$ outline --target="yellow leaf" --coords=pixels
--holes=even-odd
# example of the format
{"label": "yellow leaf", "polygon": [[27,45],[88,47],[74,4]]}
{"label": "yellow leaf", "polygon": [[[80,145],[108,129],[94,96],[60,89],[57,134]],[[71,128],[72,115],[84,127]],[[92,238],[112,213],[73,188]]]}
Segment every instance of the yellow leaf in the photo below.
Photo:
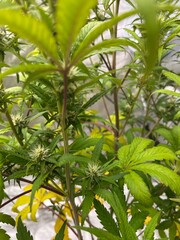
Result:
{"label": "yellow leaf", "polygon": [[30,213],[30,208],[31,207],[27,206],[21,211],[20,211],[16,218],[16,224],[18,222],[18,218],[21,217],[22,221],[23,220],[28,218],[28,214]]}
{"label": "yellow leaf", "polygon": [[[43,202],[48,199],[58,198],[59,200],[59,195],[53,192],[46,192],[46,195],[45,193],[42,199],[41,199]],[[61,199],[62,201],[62,198]]]}
{"label": "yellow leaf", "polygon": [[19,212],[18,207],[22,206],[23,205],[29,204],[30,200],[30,197],[26,195],[25,195],[21,196],[21,197],[17,199],[16,203],[13,205],[12,210],[12,211],[17,212]]}
{"label": "yellow leaf", "polygon": [[[54,228],[56,233],[59,231],[63,224],[66,219],[63,215],[62,218],[63,219],[57,218],[57,219],[55,223],[55,224]],[[64,233],[64,237],[63,240],[70,240],[69,236],[68,235],[68,229],[67,225],[66,225]]]}
{"label": "yellow leaf", "polygon": [[37,221],[36,216],[37,211],[40,205],[40,202],[37,203],[32,205],[31,216],[31,220],[33,221]]}
{"label": "yellow leaf", "polygon": [[35,193],[35,200],[41,202],[42,202],[42,200],[46,191],[45,189],[41,188]]}
{"label": "yellow leaf", "polygon": [[32,188],[32,184],[30,184],[26,186],[22,189],[25,191],[31,190]]}

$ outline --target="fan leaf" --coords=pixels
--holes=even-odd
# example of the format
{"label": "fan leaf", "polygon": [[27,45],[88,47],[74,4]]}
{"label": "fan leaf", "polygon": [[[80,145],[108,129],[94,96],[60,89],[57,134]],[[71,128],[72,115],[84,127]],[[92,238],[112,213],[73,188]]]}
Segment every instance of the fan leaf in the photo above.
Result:
{"label": "fan leaf", "polygon": [[168,168],[158,164],[151,163],[147,163],[145,164],[140,164],[132,167],[133,170],[136,170],[141,171],[147,174],[148,174],[154,178],[159,180],[159,181],[165,185],[170,187],[171,190],[175,192],[179,195],[180,193],[179,182],[180,184],[180,176],[173,171],[169,169]]}
{"label": "fan leaf", "polygon": [[130,171],[129,174],[128,174],[124,176],[125,182],[127,185],[127,186],[131,193],[135,198],[136,199],[143,204],[147,206],[151,206],[152,204],[153,203],[151,199],[151,195],[147,186],[143,180],[136,172],[132,171]]}
{"label": "fan leaf", "polygon": [[86,1],[82,0],[75,1],[73,0],[65,0],[67,1],[62,0],[58,0],[57,2],[56,13],[56,23],[57,37],[60,44],[60,46],[64,55],[65,59],[67,58],[70,52],[72,45],[84,24],[85,24],[86,20],[89,15],[90,9],[94,7],[97,3],[97,0]]}
{"label": "fan leaf", "polygon": [[20,217],[18,220],[17,231],[17,235],[16,233],[17,240],[33,240],[33,238],[30,233],[27,229],[25,225],[23,223]]}
{"label": "fan leaf", "polygon": [[57,46],[54,38],[53,37],[51,32],[44,23],[31,16],[26,14],[26,15],[21,12],[22,11],[16,10],[17,11],[11,10],[1,9],[0,12],[0,25],[8,25],[9,28],[16,33],[21,37],[28,40],[36,45],[44,52],[54,59],[58,58],[57,50]]}

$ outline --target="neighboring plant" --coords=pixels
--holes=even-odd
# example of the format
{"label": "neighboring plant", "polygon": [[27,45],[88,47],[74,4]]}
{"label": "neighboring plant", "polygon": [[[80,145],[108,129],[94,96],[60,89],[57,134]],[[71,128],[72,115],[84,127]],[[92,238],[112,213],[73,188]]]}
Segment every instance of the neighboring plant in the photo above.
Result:
{"label": "neighboring plant", "polygon": [[[180,233],[179,189],[180,177],[180,153],[179,98],[180,94],[176,91],[180,84],[180,76],[164,67],[164,59],[172,53],[180,34],[179,21],[180,8],[175,0],[154,1],[150,0],[125,1],[130,10],[121,14],[121,0],[86,1],[82,0],[16,1],[9,0],[0,2],[0,40],[0,82],[0,126],[0,195],[1,209],[17,198],[11,211],[17,212],[17,240],[29,240],[33,238],[22,222],[26,217],[36,221],[36,214],[40,206],[50,210],[57,218],[55,225],[56,239],[69,239],[68,228],[74,233],[74,239],[83,240],[82,231],[88,231],[92,240],[95,236],[100,240],[112,240],[155,239],[154,234],[158,232],[161,239],[179,239]],[[29,183],[24,192],[7,201],[6,186],[11,179],[20,185],[24,182]],[[119,31],[122,21],[129,18],[133,19],[126,30],[127,37],[120,38]],[[91,209],[95,209],[98,218],[102,225],[101,230],[93,225],[90,215]],[[102,101],[107,117],[103,116],[92,108],[97,101]],[[15,221],[9,215],[0,213],[0,221],[15,226]],[[120,67],[121,53],[129,54],[130,58],[129,62]],[[4,229],[0,228],[0,239],[10,238]],[[9,63],[6,55],[17,60],[17,65]],[[174,53],[178,62],[178,52]],[[9,86],[10,78],[14,83]],[[47,206],[45,200],[50,200]]]}

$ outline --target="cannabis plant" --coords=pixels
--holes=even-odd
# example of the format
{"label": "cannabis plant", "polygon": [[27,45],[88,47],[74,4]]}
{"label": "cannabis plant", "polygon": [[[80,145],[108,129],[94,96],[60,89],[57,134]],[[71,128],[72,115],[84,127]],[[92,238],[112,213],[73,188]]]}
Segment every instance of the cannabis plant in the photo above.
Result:
{"label": "cannabis plant", "polygon": [[[178,45],[180,31],[179,24],[180,9],[177,1],[173,0],[137,0],[133,1],[107,0],[98,1],[70,0],[50,0],[46,1],[26,0],[5,0],[0,2],[0,83],[0,198],[2,211],[9,202],[15,201],[12,210],[17,213],[16,220],[4,213],[0,213],[0,221],[17,227],[17,240],[32,240],[33,238],[22,221],[28,218],[36,222],[38,209],[42,206],[53,212],[55,217],[55,239],[69,239],[69,229],[74,234],[73,239],[83,240],[83,231],[89,232],[90,239],[111,240],[155,239],[158,233],[160,239],[178,239],[180,235],[179,208],[180,159],[179,92],[180,76],[165,65],[166,59],[174,55],[178,65],[179,61],[179,52],[174,52]],[[28,183],[21,194],[7,200],[6,186],[13,181],[21,186],[22,182]],[[90,215],[94,209],[102,227],[95,227]],[[10,239],[9,234],[0,227],[0,239]],[[97,103],[102,105],[103,113],[94,108]],[[120,32],[124,21],[129,22],[123,29],[123,38]],[[129,56],[127,62],[121,64],[124,55]],[[128,5],[128,11],[122,11],[122,4]],[[45,200],[49,200],[50,205],[46,206]],[[12,63],[11,58],[16,59],[16,64]]]}

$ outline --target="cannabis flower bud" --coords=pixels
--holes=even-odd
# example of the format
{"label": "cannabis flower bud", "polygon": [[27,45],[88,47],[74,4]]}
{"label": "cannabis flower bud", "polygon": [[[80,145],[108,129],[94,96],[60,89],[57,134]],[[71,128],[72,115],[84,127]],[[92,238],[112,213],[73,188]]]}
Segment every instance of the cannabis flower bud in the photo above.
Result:
{"label": "cannabis flower bud", "polygon": [[30,156],[33,161],[39,161],[46,160],[48,158],[49,154],[49,149],[45,148],[44,146],[38,145],[30,152]]}

